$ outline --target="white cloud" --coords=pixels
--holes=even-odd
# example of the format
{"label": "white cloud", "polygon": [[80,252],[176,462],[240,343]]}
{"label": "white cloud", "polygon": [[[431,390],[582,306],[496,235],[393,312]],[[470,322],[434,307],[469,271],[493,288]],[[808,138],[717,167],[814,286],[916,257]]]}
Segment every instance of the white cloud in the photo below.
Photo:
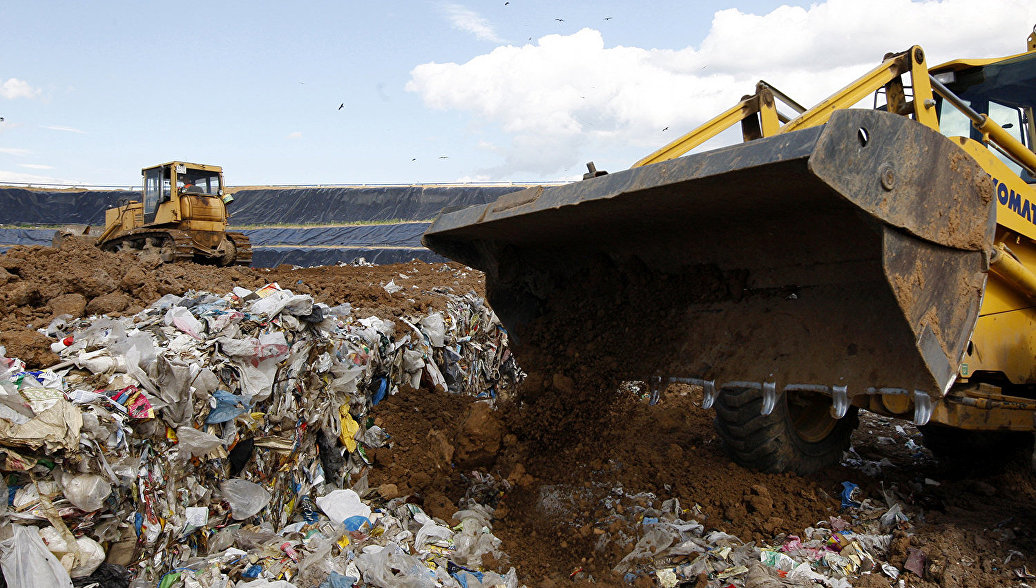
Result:
{"label": "white cloud", "polygon": [[474,34],[478,39],[497,43],[505,42],[496,34],[493,28],[486,19],[480,16],[475,12],[459,4],[449,3],[442,5],[442,9],[453,26],[453,27],[459,30]]}
{"label": "white cloud", "polygon": [[429,108],[468,112],[480,130],[487,126],[502,131],[508,138],[480,145],[502,159],[499,167],[476,171],[499,179],[532,173],[545,177],[580,165],[592,155],[610,168],[625,166],[723,111],[754,90],[755,82],[763,78],[808,107],[880,63],[883,54],[918,44],[925,49],[929,65],[956,58],[1001,56],[1021,52],[1036,14],[1036,4],[1028,0],[875,0],[865,3],[854,0],[829,0],[806,8],[783,6],[763,16],[730,9],[715,13],[709,33],[699,45],[665,50],[607,45],[601,33],[589,28],[570,35],[548,35],[531,44],[502,46],[463,63],[425,63],[413,68],[406,89],[418,93]]}
{"label": "white cloud", "polygon": [[295,131],[288,134],[286,138],[293,139],[299,139],[303,136],[301,131]]}
{"label": "white cloud", "polygon": [[42,164],[18,164],[19,166],[24,168],[33,169],[43,170],[54,169],[53,166]]}
{"label": "white cloud", "polygon": [[17,156],[23,156],[31,153],[31,151],[27,149],[21,148],[12,148],[0,147],[0,154],[12,155]]}
{"label": "white cloud", "polygon": [[79,134],[86,134],[86,132],[82,130],[76,128],[64,126],[52,125],[41,125],[41,128],[57,131],[63,132],[67,132]]}
{"label": "white cloud", "polygon": [[9,78],[0,85],[0,96],[7,99],[26,98],[33,98],[41,94],[42,90],[33,88],[28,82],[14,78]]}

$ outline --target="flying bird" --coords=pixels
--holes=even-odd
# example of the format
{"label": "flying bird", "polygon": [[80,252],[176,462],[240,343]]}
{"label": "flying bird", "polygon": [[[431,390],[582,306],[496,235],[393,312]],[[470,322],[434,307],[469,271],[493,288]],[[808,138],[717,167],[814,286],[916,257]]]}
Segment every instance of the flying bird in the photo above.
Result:
{"label": "flying bird", "polygon": [[604,17],[604,21],[605,20],[607,21],[612,19],[614,17]]}
{"label": "flying bird", "polygon": [[344,103],[341,103],[339,107],[338,106],[338,110],[342,110],[344,107]]}
{"label": "flying bird", "polygon": [[553,19],[559,22],[564,22],[564,19],[560,18],[557,18]]}
{"label": "flying bird", "polygon": [[448,156],[444,155],[440,156],[439,155],[439,159],[448,159]]}
{"label": "flying bird", "polygon": [[663,132],[667,131],[669,127],[667,125],[666,127],[662,129],[662,133]]}

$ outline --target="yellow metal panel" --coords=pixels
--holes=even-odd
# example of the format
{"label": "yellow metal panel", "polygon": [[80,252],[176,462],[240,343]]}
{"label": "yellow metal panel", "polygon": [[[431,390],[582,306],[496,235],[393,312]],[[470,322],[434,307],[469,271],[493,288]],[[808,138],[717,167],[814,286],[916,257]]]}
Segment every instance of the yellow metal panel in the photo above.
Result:
{"label": "yellow metal panel", "polygon": [[[976,141],[957,136],[956,139],[961,145],[991,176],[994,184],[994,193],[997,199],[997,224],[1025,236],[1036,239],[1036,188],[1025,183],[984,145]],[[1032,270],[1036,265],[1025,264]]]}
{"label": "yellow metal panel", "polygon": [[930,422],[944,424],[967,430],[997,430],[1030,431],[1036,429],[1036,413],[1029,409],[1021,409],[1013,410],[982,408],[944,401],[934,404]]}
{"label": "yellow metal panel", "polygon": [[204,221],[220,223],[224,223],[226,217],[225,206],[221,199],[215,196],[188,194],[180,197],[183,216],[186,220],[195,221]]}
{"label": "yellow metal panel", "polygon": [[1030,47],[1028,51],[1010,56],[994,58],[978,59],[958,59],[943,63],[931,68],[930,73],[934,74],[943,73],[949,71],[957,71],[969,69],[1002,62],[1023,56],[1036,49],[1036,47]]}
{"label": "yellow metal panel", "polygon": [[173,169],[178,165],[182,165],[190,169],[194,169],[222,173],[222,169],[220,166],[192,163],[181,161],[173,161],[153,166],[147,168],[143,168],[142,172],[157,168],[164,168],[169,167]]}
{"label": "yellow metal panel", "polygon": [[780,133],[780,122],[775,103],[772,95],[768,91],[765,95],[760,93],[759,115],[761,124],[762,136],[769,137]]}
{"label": "yellow metal panel", "polygon": [[923,62],[913,64],[911,71],[911,82],[913,87],[914,105],[914,114],[917,121],[935,130],[940,129],[934,101],[930,101],[933,95],[929,74]]}
{"label": "yellow metal panel", "polygon": [[180,211],[178,199],[174,196],[171,200],[161,203],[158,207],[156,211],[154,222],[148,226],[160,225],[177,222],[180,218]]}
{"label": "yellow metal panel", "polygon": [[[980,316],[971,340],[971,345],[961,365],[961,377],[968,377],[978,371],[988,371],[1003,372],[1011,382],[1018,384],[1029,383],[1036,383],[1036,364],[1033,360],[1036,355],[1036,309],[1030,307],[1022,309]],[[1001,282],[992,280],[986,296],[1005,296],[1006,292],[1002,289],[996,290],[994,284]]]}
{"label": "yellow metal panel", "polygon": [[180,228],[187,231],[209,231],[222,233],[226,227],[226,223],[220,222],[191,220],[189,221],[185,221]]}

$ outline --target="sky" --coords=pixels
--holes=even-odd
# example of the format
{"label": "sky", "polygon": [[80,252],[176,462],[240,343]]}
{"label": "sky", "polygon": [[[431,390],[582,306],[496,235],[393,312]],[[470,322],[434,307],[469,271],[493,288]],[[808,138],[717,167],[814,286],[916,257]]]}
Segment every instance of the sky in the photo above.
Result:
{"label": "sky", "polygon": [[1034,0],[831,0],[809,3],[770,2],[505,0],[481,1],[234,1],[184,2],[6,0],[0,10],[0,183],[135,186],[144,167],[173,160],[222,165],[228,185],[404,184],[470,182],[534,182],[578,179],[591,159],[599,169],[620,170],[733,105],[762,78],[803,104],[815,103],[878,64],[885,53],[922,45],[930,66],[953,59],[1003,56],[1022,52],[1036,21]]}

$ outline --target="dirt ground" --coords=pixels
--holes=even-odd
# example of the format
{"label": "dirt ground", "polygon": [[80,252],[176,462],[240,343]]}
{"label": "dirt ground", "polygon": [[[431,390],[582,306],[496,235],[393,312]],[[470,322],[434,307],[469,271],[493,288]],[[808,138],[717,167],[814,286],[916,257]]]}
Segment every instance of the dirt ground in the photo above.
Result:
{"label": "dirt ground", "polygon": [[[528,386],[513,402],[499,402],[495,409],[473,399],[421,390],[401,392],[375,407],[374,418],[392,437],[392,446],[375,451],[371,484],[384,494],[411,495],[435,516],[448,519],[466,495],[496,506],[494,529],[511,561],[496,563],[500,571],[516,565],[520,580],[529,586],[627,585],[612,569],[639,539],[637,514],[677,497],[686,517],[749,541],[772,544],[840,513],[841,482],[859,483],[864,496],[880,503],[883,492],[893,492],[911,518],[909,528],[898,532],[890,553],[879,558],[903,569],[909,548],[925,554],[924,578],[904,571],[905,586],[968,587],[1021,586],[1034,581],[1028,570],[1036,570],[1036,479],[1026,453],[997,464],[985,459],[942,465],[923,447],[920,433],[908,423],[862,413],[849,460],[810,477],[758,473],[738,467],[725,456],[712,426],[713,413],[701,408],[700,389],[673,386],[653,405],[642,389],[628,388],[605,399],[582,393],[578,376],[532,370],[520,354],[519,362],[530,374]],[[107,254],[85,244],[70,243],[63,249],[17,247],[0,256],[0,344],[35,368],[55,363],[47,337],[35,331],[61,314],[134,313],[166,293],[181,294],[189,289],[225,292],[236,286],[255,288],[272,281],[332,305],[349,302],[358,314],[386,317],[419,313],[443,304],[435,289],[484,292],[483,275],[460,265],[415,262],[390,266],[254,269],[162,264],[125,254]],[[860,586],[896,585],[876,573],[855,581]],[[392,280],[407,294],[389,295],[382,286]],[[636,585],[654,585],[649,577],[640,577]]]}

